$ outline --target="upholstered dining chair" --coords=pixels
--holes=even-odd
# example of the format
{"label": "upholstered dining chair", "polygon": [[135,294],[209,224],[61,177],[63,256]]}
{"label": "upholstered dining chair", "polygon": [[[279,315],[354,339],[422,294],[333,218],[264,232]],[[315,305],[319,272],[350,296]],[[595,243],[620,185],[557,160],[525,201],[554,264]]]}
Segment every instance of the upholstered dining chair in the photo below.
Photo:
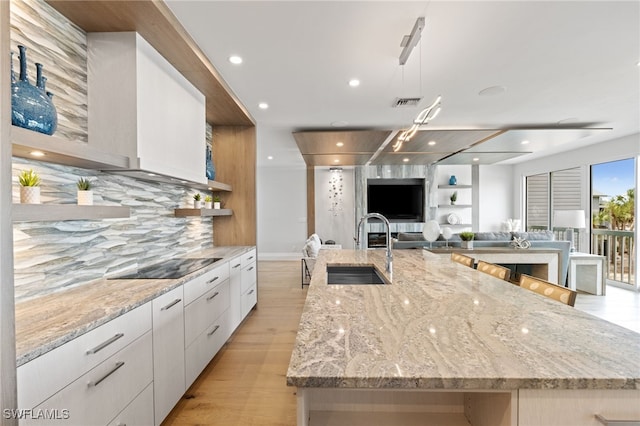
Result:
{"label": "upholstered dining chair", "polygon": [[474,259],[465,255],[459,253],[453,252],[451,254],[451,260],[453,261],[464,265],[473,268],[474,264]]}
{"label": "upholstered dining chair", "polygon": [[568,288],[557,285],[541,279],[522,274],[519,281],[520,287],[522,287],[566,304],[573,307],[575,303],[577,292]]}
{"label": "upholstered dining chair", "polygon": [[504,280],[509,281],[511,274],[511,270],[505,267],[491,263],[483,261],[479,261],[477,265],[477,270],[491,275]]}

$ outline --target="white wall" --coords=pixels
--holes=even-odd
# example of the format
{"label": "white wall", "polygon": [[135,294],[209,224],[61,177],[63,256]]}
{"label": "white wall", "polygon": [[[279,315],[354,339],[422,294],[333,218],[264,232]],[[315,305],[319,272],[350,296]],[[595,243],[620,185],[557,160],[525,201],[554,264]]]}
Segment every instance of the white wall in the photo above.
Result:
{"label": "white wall", "polygon": [[329,240],[333,240],[344,248],[349,249],[354,247],[355,225],[355,204],[354,171],[353,167],[343,167],[342,176],[342,209],[335,212],[330,211],[330,201],[329,197],[330,187],[329,182],[332,174],[328,167],[315,167],[315,229],[317,233],[323,241]]}
{"label": "white wall", "polygon": [[485,165],[479,167],[479,219],[478,230],[483,232],[494,231],[500,231],[502,222],[508,219],[520,219],[519,215],[514,215],[513,204],[511,199],[513,192],[513,166],[509,165]]}

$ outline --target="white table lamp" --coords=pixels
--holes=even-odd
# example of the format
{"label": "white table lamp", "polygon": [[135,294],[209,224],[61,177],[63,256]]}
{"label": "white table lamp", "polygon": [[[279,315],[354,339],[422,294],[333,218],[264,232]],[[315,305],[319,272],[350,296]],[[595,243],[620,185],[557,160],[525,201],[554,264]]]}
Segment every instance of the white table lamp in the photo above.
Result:
{"label": "white table lamp", "polygon": [[559,228],[566,228],[566,237],[571,243],[571,252],[575,251],[573,233],[575,229],[583,229],[586,227],[585,214],[585,210],[555,210],[553,218],[553,226]]}

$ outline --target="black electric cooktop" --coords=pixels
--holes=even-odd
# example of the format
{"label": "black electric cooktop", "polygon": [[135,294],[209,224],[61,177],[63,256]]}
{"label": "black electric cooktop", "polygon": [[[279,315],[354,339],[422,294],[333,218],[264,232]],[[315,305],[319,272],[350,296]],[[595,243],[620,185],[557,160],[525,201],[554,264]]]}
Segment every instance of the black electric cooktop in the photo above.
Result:
{"label": "black electric cooktop", "polygon": [[221,258],[184,258],[182,259],[173,259],[160,263],[141,268],[124,274],[108,278],[109,279],[174,279],[182,277],[221,260]]}

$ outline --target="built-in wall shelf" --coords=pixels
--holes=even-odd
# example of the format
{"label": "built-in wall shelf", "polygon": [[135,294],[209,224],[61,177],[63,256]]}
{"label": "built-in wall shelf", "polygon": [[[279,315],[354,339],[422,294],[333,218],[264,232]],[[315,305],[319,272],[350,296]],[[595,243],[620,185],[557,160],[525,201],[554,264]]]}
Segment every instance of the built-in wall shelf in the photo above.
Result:
{"label": "built-in wall shelf", "polygon": [[44,221],[83,220],[96,220],[114,218],[130,218],[130,208],[123,206],[112,206],[90,205],[90,206],[70,204],[13,204],[12,208],[13,222]]}
{"label": "built-in wall shelf", "polygon": [[438,185],[438,188],[441,189],[471,189],[472,187],[472,185],[452,185],[445,184],[441,185]]}
{"label": "built-in wall shelf", "polygon": [[461,228],[472,227],[472,224],[469,223],[469,224],[464,223],[460,224],[452,224],[444,222],[439,224],[441,225],[439,226],[443,227],[445,226],[455,228]]}
{"label": "built-in wall shelf", "polygon": [[228,192],[232,191],[232,186],[228,184],[216,181],[209,180],[207,184],[205,185],[200,186],[200,189],[204,189],[214,191],[228,191]]}
{"label": "built-in wall shelf", "polygon": [[[95,149],[85,142],[68,140],[52,135],[47,135],[12,125],[11,131],[12,149],[12,155],[18,157],[88,169],[125,169],[129,167],[129,157],[108,153]],[[33,151],[40,151],[44,156],[34,156]]]}
{"label": "built-in wall shelf", "polygon": [[202,217],[225,216],[230,216],[234,213],[232,209],[209,209],[201,208],[203,209],[187,208],[179,208],[175,210],[175,217],[190,217],[195,216]]}
{"label": "built-in wall shelf", "polygon": [[453,204],[455,205],[447,204],[440,204],[439,203],[438,208],[443,208],[460,209],[471,208],[472,206],[473,205],[463,204]]}

